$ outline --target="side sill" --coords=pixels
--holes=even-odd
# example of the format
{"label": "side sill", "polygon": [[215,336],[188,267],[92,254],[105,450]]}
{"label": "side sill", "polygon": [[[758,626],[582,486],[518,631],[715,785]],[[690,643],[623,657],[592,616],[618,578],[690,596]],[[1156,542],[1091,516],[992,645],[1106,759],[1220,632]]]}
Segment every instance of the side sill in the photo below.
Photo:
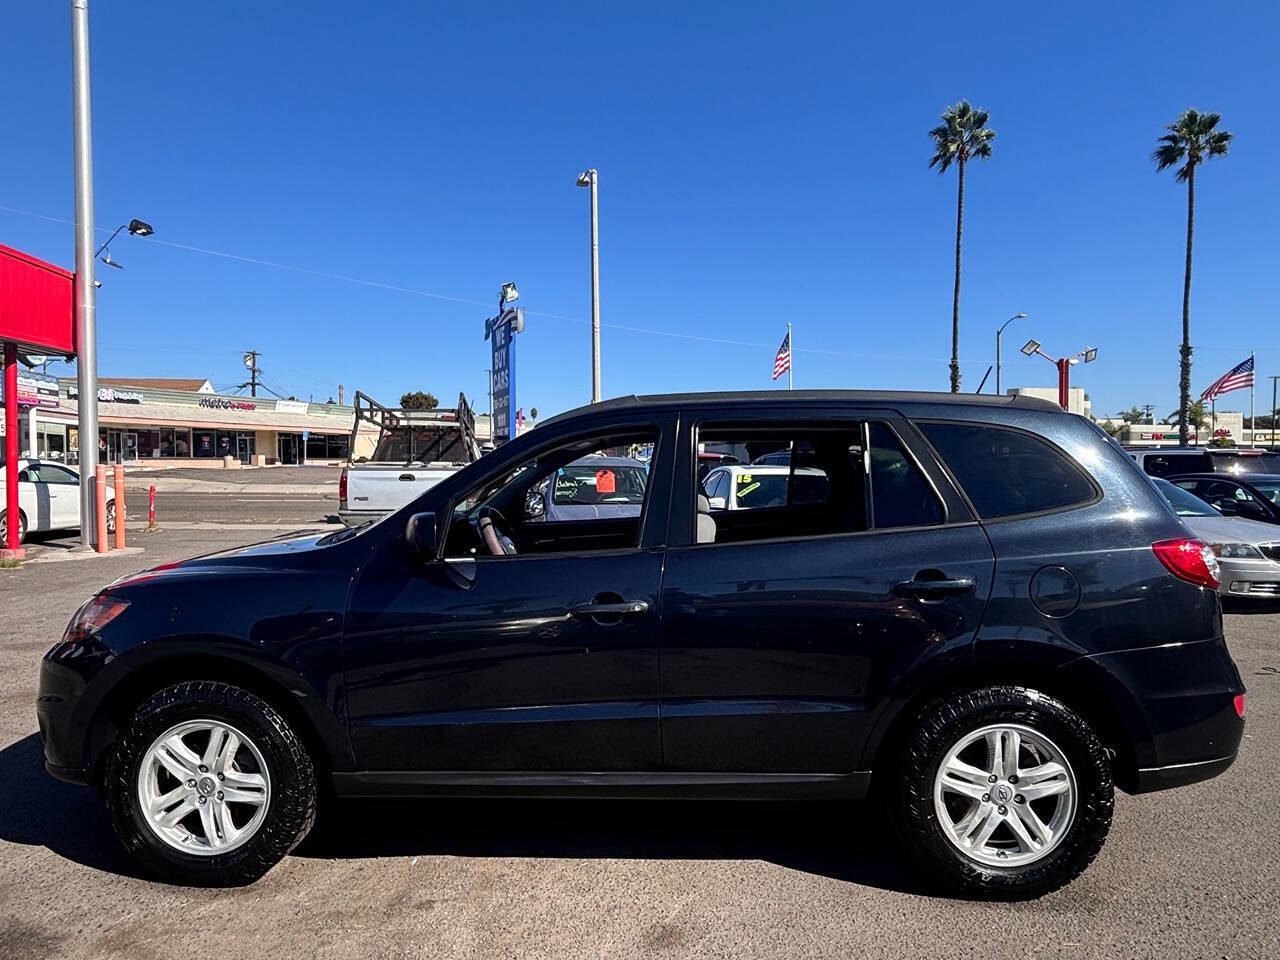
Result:
{"label": "side sill", "polygon": [[487,796],[618,797],[658,797],[763,799],[814,797],[836,797],[854,799],[865,797],[871,780],[871,771],[843,773],[741,773],[658,771],[634,772],[552,771],[363,771],[332,774],[336,794],[346,797]]}

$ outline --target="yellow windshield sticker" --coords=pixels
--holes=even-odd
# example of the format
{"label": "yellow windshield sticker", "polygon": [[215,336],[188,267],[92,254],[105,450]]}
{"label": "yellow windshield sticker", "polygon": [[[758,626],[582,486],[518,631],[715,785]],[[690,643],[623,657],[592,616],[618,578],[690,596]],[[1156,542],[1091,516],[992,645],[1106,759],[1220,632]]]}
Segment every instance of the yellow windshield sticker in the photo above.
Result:
{"label": "yellow windshield sticker", "polygon": [[740,487],[737,493],[739,500],[746,496],[760,487],[760,482],[756,482],[744,487]]}

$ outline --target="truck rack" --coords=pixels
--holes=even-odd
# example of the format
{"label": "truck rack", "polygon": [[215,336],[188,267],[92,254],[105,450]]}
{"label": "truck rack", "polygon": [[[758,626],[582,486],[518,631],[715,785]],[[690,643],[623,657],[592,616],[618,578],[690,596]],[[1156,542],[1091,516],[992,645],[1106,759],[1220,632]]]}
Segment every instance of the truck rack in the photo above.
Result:
{"label": "truck rack", "polygon": [[480,452],[475,433],[474,415],[464,395],[460,393],[457,408],[424,410],[386,407],[360,391],[356,391],[354,403],[355,414],[348,451],[354,451],[361,422],[365,422],[378,429],[378,438],[370,462],[440,464],[466,464],[479,459]]}

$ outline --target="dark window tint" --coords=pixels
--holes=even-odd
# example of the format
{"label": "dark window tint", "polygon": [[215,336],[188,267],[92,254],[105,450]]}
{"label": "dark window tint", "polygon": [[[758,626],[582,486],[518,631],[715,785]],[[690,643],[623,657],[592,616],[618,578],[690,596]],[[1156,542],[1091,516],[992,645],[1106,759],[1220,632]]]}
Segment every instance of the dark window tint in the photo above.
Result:
{"label": "dark window tint", "polygon": [[870,459],[873,521],[876,528],[931,525],[943,522],[942,509],[936,496],[917,465],[907,457],[895,435],[883,424],[873,422],[870,426]]}
{"label": "dark window tint", "polygon": [[1049,443],[1031,435],[988,425],[923,422],[919,427],[954,473],[981,517],[988,519],[1042,511],[1088,502],[1094,499],[1096,492],[1089,480],[1073,462]]}
{"label": "dark window tint", "polygon": [[1208,472],[1213,470],[1213,464],[1208,454],[1200,453],[1188,453],[1186,454],[1161,454],[1144,456],[1142,464],[1145,472],[1152,476],[1163,477],[1184,473]]}

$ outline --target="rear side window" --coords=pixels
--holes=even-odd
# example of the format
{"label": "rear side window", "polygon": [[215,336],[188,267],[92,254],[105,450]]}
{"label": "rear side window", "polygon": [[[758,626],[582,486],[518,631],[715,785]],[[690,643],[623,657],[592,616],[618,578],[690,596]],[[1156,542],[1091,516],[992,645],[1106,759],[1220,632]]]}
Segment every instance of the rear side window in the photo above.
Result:
{"label": "rear side window", "polygon": [[1213,470],[1213,463],[1208,454],[1197,453],[1187,454],[1158,454],[1145,456],[1142,464],[1146,473],[1152,476],[1163,477],[1184,473],[1209,472]]}
{"label": "rear side window", "polygon": [[1048,442],[1021,432],[984,424],[964,424],[919,422],[918,426],[953,472],[981,517],[991,519],[1056,509],[1089,502],[1096,498],[1095,486],[1076,464]]}

